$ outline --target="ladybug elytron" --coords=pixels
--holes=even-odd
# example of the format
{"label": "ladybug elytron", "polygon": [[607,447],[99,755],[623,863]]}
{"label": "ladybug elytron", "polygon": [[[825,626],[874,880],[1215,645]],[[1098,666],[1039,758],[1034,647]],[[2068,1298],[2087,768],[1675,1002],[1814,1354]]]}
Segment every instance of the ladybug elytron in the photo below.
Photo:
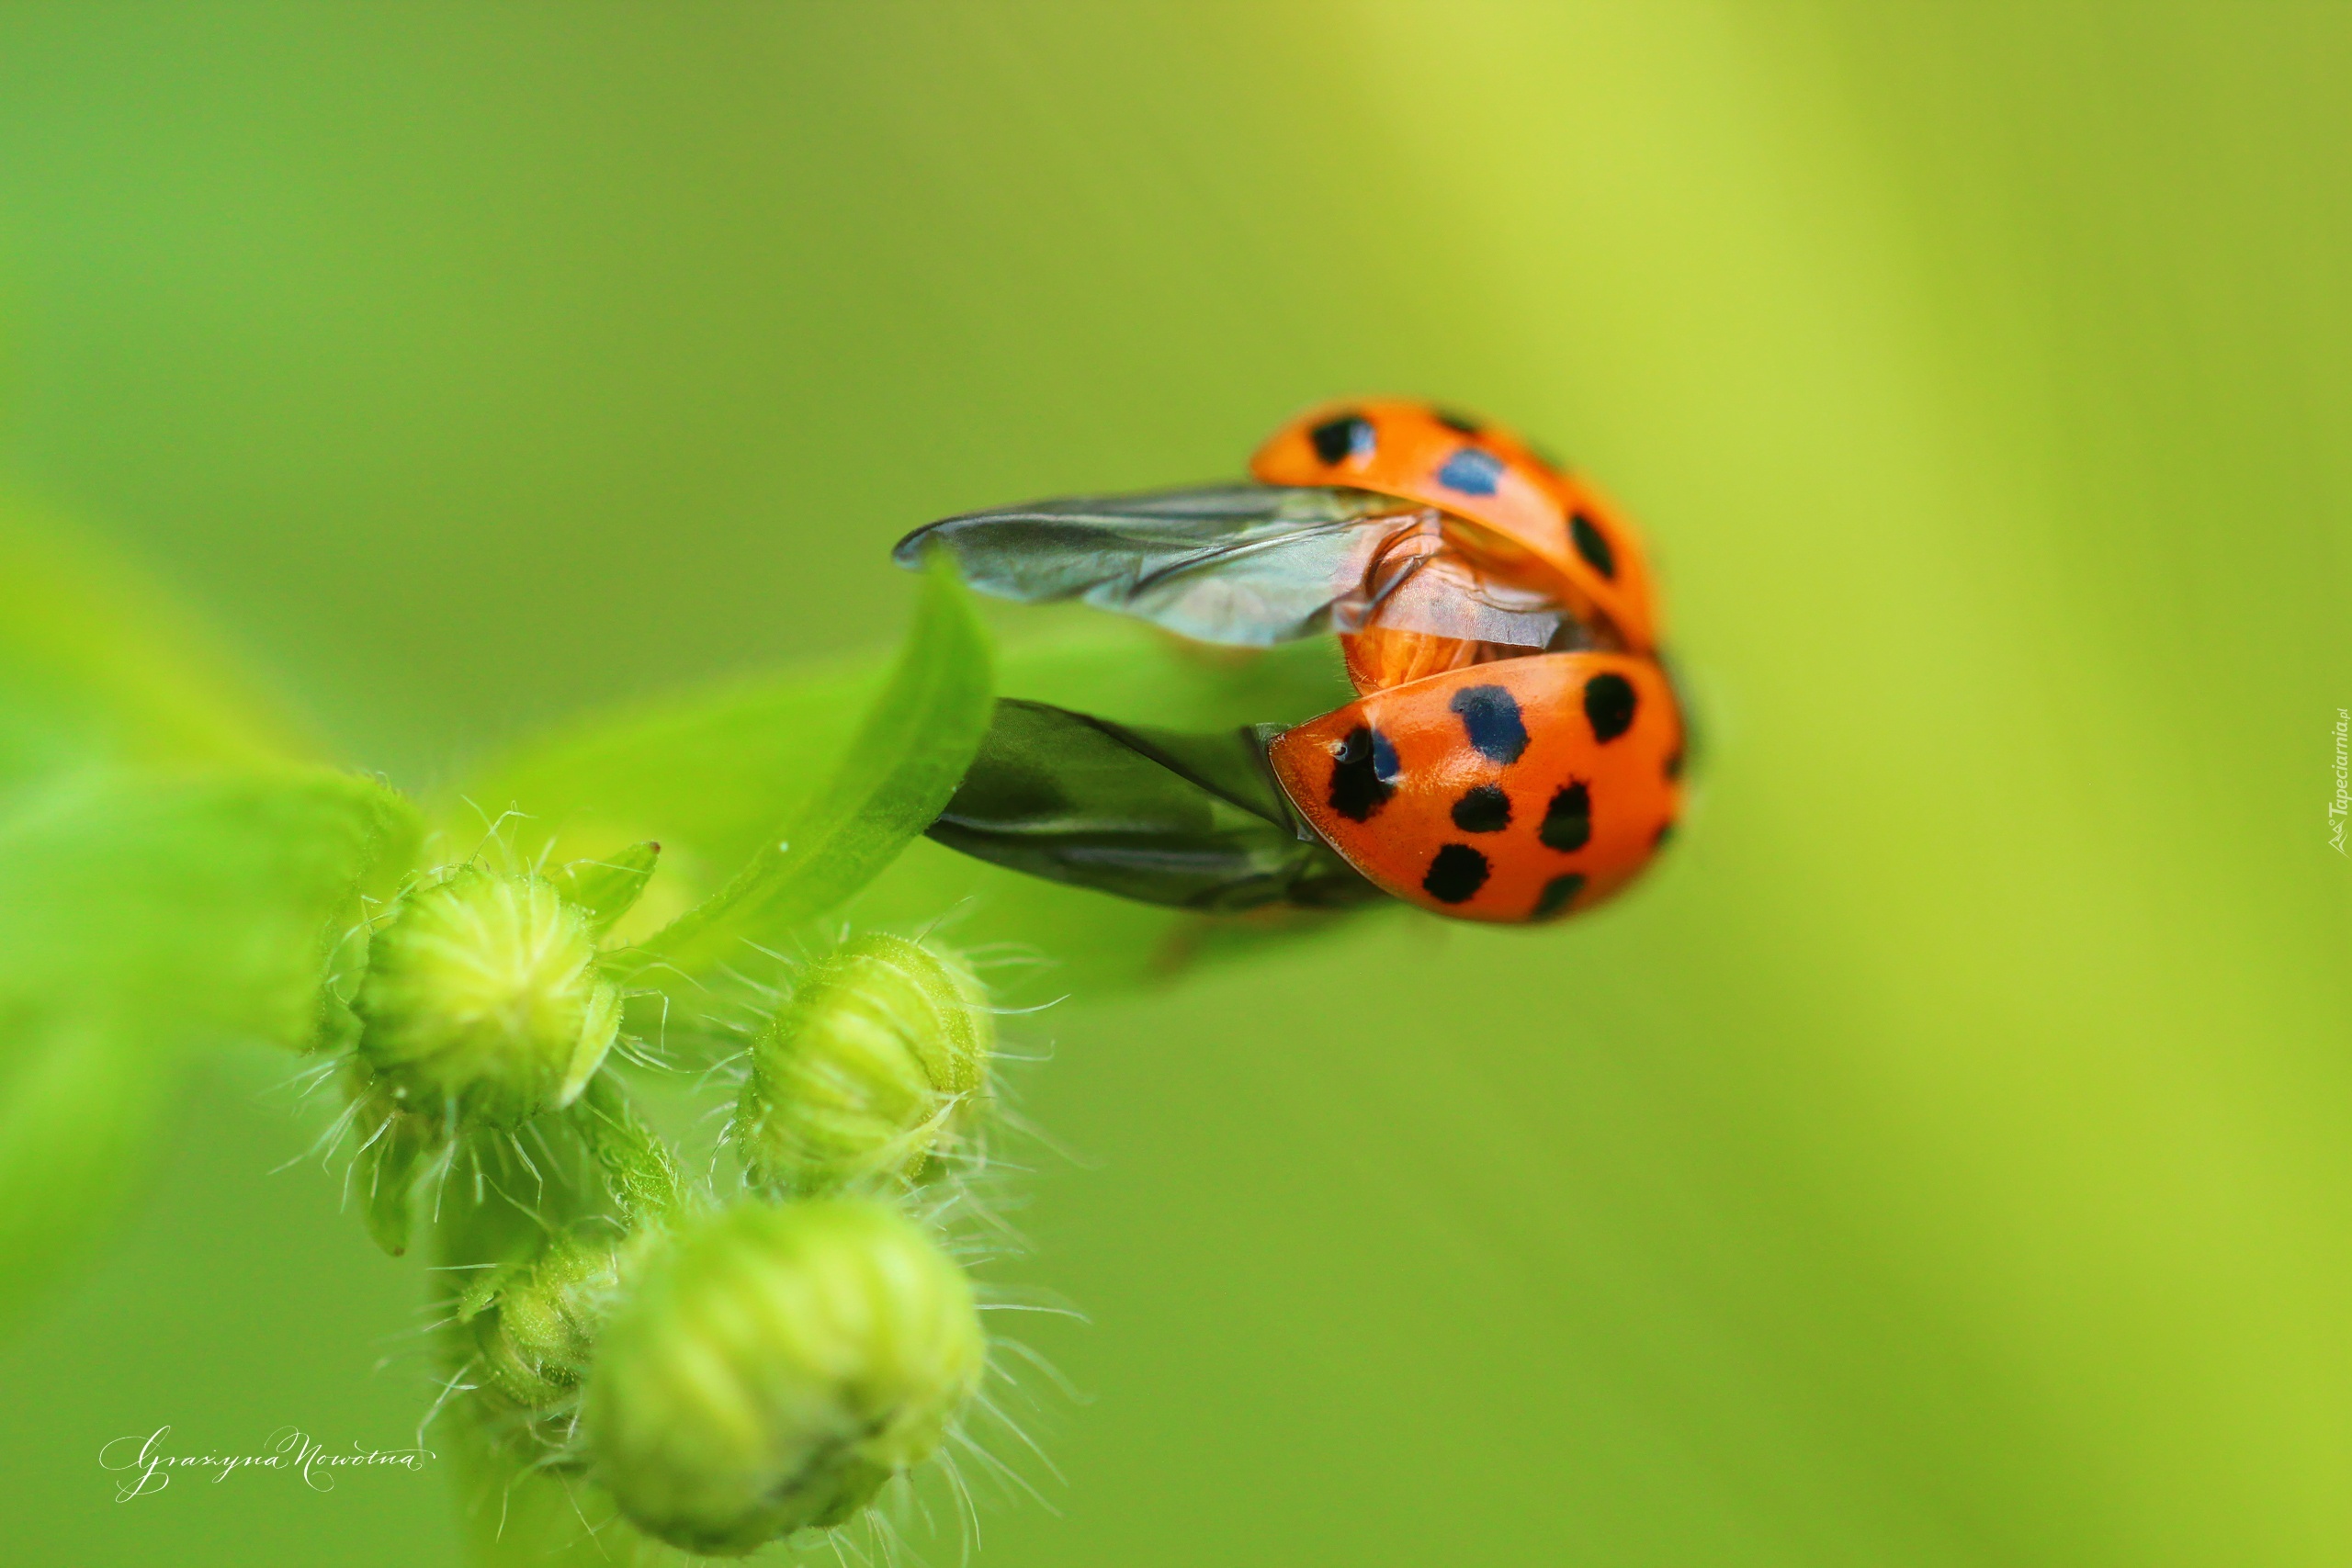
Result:
{"label": "ladybug elytron", "polygon": [[910,534],[896,550],[902,564],[944,547],[974,588],[1025,602],[1079,598],[1204,642],[1258,647],[1336,631],[1358,700],[1307,723],[1204,736],[1128,727],[1036,703],[1003,699],[978,760],[930,834],[953,847],[1016,869],[1155,902],[1216,910],[1341,904],[1385,893],[1444,915],[1503,923],[1548,919],[1593,906],[1638,874],[1675,822],[1684,731],[1674,692],[1657,653],[1657,609],[1643,547],[1631,524],[1583,479],[1547,462],[1510,433],[1408,400],[1364,400],[1313,412],[1280,430],[1252,458],[1253,483],[1047,502],[953,517]]}

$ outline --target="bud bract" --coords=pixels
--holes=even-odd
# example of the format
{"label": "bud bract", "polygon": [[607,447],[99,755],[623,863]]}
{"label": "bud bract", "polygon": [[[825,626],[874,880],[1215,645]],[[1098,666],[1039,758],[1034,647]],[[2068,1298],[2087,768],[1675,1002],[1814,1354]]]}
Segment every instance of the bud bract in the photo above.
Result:
{"label": "bud bract", "polygon": [[811,965],[786,1006],[756,1040],[735,1126],[736,1145],[753,1181],[781,1192],[802,1194],[912,1183],[972,1122],[987,1084],[995,1022],[980,985],[962,961],[901,937],[870,932]]}
{"label": "bud bract", "polygon": [[611,1238],[568,1233],[555,1237],[533,1264],[497,1275],[460,1303],[459,1316],[471,1329],[484,1382],[514,1404],[534,1413],[555,1408],[573,1397],[586,1373],[599,1329],[618,1285],[618,1247]]}
{"label": "bud bract", "polygon": [[435,1106],[403,1101],[362,1063],[353,1059],[346,1064],[346,1086],[351,1098],[351,1135],[356,1141],[355,1171],[368,1232],[385,1252],[396,1257],[406,1252],[412,1224],[412,1193],[421,1172],[447,1151],[451,1131]]}
{"label": "bud bract", "polygon": [[599,973],[595,939],[587,915],[543,878],[470,865],[403,895],[387,925],[372,936],[368,973],[352,1005],[363,1021],[357,1053],[400,1100],[436,1106],[447,1104],[492,1125],[510,1126],[570,1102],[597,1068],[618,1032],[619,989]]}
{"label": "bud bract", "polygon": [[605,1329],[585,1394],[582,1423],[594,1472],[628,1517],[650,1535],[696,1552],[735,1556],[802,1528],[836,1525],[854,1516],[892,1476],[929,1457],[973,1393],[982,1371],[983,1340],[969,1285],[961,1270],[919,1227],[879,1201],[820,1199],[778,1206],[750,1203],[692,1222],[649,1258]]}

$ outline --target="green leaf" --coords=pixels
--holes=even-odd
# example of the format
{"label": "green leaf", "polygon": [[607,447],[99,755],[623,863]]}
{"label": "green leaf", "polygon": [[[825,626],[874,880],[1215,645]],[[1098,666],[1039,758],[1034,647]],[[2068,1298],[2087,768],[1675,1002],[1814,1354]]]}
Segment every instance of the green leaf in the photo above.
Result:
{"label": "green leaf", "polygon": [[878,660],[802,668],[773,678],[716,685],[600,714],[531,743],[468,784],[441,814],[455,832],[480,831],[476,805],[492,818],[511,810],[523,816],[515,831],[531,858],[548,862],[614,857],[630,844],[654,840],[662,845],[661,863],[637,911],[622,923],[623,931],[649,932],[709,895],[781,823],[804,806],[853,740],[858,716],[882,688],[888,671]]}
{"label": "green leaf", "polygon": [[9,590],[7,615],[0,617],[0,797],[62,770],[99,764],[265,763],[296,750],[295,728],[248,690],[229,659],[185,613],[124,561],[52,522],[35,520],[18,507],[0,503],[0,579]]}
{"label": "green leaf", "polygon": [[117,1208],[136,1174],[168,1091],[177,1080],[176,1064],[147,1049],[134,1032],[109,1020],[87,1014],[20,1012],[0,1021],[0,1326],[13,1326],[37,1292],[73,1260]]}
{"label": "green leaf", "polygon": [[[888,679],[882,660],[870,658],[802,666],[765,677],[677,693],[590,716],[526,744],[468,784],[447,814],[454,824],[480,824],[471,801],[492,814],[513,807],[547,836],[550,861],[612,856],[626,845],[651,838],[662,843],[662,863],[647,897],[680,913],[679,882],[704,897],[767,840],[770,829],[808,804],[848,752],[863,714]],[[1134,625],[1094,616],[1065,623],[1059,634],[1010,649],[997,660],[999,690],[1127,722],[1200,729],[1310,717],[1350,699],[1336,653],[1327,642],[1293,645],[1259,654],[1194,653]]]}
{"label": "green leaf", "polygon": [[[859,716],[882,690],[886,672],[869,660],[816,666],[634,705],[585,720],[524,747],[468,786],[463,796],[492,813],[510,807],[529,815],[551,859],[613,855],[632,840],[659,838],[662,860],[639,908],[619,928],[641,935],[683,912],[768,840],[775,825],[805,808],[853,746]],[[1323,916],[1278,914],[1227,921],[1145,906],[1001,870],[918,840],[848,907],[860,920],[916,927],[955,910],[952,939],[963,943],[1013,940],[1050,960],[1053,983],[1094,993],[1160,978],[1203,953],[1230,953],[1281,944],[1331,923]],[[1000,690],[1127,722],[1203,730],[1261,722],[1295,722],[1338,706],[1351,695],[1334,647],[1322,640],[1252,653],[1201,649],[1108,616],[1023,611],[1022,620],[1061,624],[1000,658]]]}
{"label": "green leaf", "polygon": [[136,1169],[138,1153],[191,1047],[254,1038],[300,1048],[320,1032],[332,974],[366,892],[380,890],[409,863],[418,824],[405,802],[375,782],[321,771],[280,769],[263,774],[190,780],[83,773],[54,783],[0,819],[0,1321],[13,1315],[111,1212]]}
{"label": "green leaf", "polygon": [[288,1045],[304,1045],[319,1024],[319,980],[364,892],[385,891],[411,860],[418,824],[408,802],[377,781],[329,771],[283,768],[266,773],[180,780],[116,773],[63,781],[0,820],[0,1007],[30,1004],[139,1019],[175,1040],[256,1036]]}
{"label": "green leaf", "polygon": [[868,883],[938,816],[981,744],[993,702],[988,642],[951,564],[937,557],[926,570],[921,610],[891,681],[873,705],[842,761],[822,791],[752,856],[720,891],[639,944],[639,964],[660,961],[691,972],[725,959],[747,940],[791,929],[836,908]]}

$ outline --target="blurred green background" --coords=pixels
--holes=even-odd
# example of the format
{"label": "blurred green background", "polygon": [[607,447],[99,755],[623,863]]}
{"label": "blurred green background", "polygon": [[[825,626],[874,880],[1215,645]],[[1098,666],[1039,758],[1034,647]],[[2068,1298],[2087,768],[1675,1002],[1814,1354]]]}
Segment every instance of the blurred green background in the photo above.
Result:
{"label": "blurred green background", "polygon": [[[1412,392],[1488,412],[1566,449],[1647,523],[1709,745],[1698,809],[1661,874],[1602,916],[1532,935],[1383,917],[1307,950],[1034,1020],[1030,1111],[1083,1159],[1047,1162],[1026,1217],[1048,1280],[1094,1318],[1031,1336],[1091,1394],[1042,1434],[1069,1483],[986,1515],[983,1564],[2324,1564],[2352,1557],[2351,868],[2325,845],[2335,710],[2351,703],[2352,9],[2331,6],[1218,4],[6,7],[0,19],[0,473],[10,489],[132,545],[356,761],[421,787],[537,722],[693,677],[890,639],[911,597],[885,547],[915,522],[1015,497],[1218,478],[1295,406],[1352,390]],[[170,1422],[182,1447],[242,1451],[277,1426],[392,1447],[423,1404],[419,1271],[375,1254],[303,1147],[281,1060],[226,1063],[194,1091],[132,1229],[0,1358],[0,1492],[13,1562],[444,1562],[456,1540],[436,1483],[393,1472],[317,1495],[246,1476],[116,1506],[95,1457],[105,1438]]]}

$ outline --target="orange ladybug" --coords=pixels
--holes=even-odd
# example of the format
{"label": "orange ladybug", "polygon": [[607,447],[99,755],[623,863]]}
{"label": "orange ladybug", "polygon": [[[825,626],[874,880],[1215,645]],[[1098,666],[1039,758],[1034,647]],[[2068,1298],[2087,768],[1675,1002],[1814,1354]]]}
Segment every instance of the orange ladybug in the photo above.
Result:
{"label": "orange ladybug", "polygon": [[1204,642],[1256,646],[1334,632],[1359,699],[1303,725],[1204,737],[1128,727],[1035,703],[1002,700],[987,742],[931,836],[994,863],[1124,896],[1210,910],[1341,904],[1385,893],[1449,917],[1512,923],[1552,919],[1598,904],[1639,874],[1671,829],[1679,808],[1683,728],[1674,690],[1657,654],[1659,616],[1644,545],[1631,522],[1581,477],[1558,468],[1510,432],[1410,400],[1365,400],[1315,410],[1283,427],[1252,458],[1253,483],[1040,502],[948,518],[906,536],[896,557],[910,566],[939,547],[978,590],[1029,602],[1079,598]]}

